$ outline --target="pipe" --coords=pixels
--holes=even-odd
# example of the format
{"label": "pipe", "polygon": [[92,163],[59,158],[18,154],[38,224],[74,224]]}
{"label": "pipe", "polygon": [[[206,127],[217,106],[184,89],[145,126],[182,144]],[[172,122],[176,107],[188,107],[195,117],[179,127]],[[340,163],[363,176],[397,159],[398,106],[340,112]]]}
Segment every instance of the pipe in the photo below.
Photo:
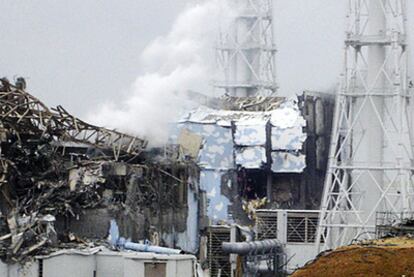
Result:
{"label": "pipe", "polygon": [[168,248],[164,247],[154,246],[147,244],[143,244],[126,241],[124,238],[120,238],[117,243],[118,247],[124,248],[130,250],[141,252],[150,252],[162,254],[181,254],[182,251],[178,249]]}
{"label": "pipe", "polygon": [[256,264],[248,263],[246,264],[247,272],[259,273],[262,274],[272,272],[276,271],[271,267],[270,267],[265,264]]}
{"label": "pipe", "polygon": [[265,254],[273,252],[276,249],[282,249],[282,244],[276,239],[267,239],[267,240],[247,242],[234,242],[236,243],[228,242],[222,242],[222,248],[223,252],[230,254],[238,254],[243,256],[251,254],[255,252],[259,252]]}
{"label": "pipe", "polygon": [[149,252],[161,254],[181,254],[182,250],[164,247],[154,246],[147,244],[143,244],[131,242],[122,237],[119,236],[119,229],[117,224],[115,220],[111,220],[110,229],[110,235],[108,239],[111,245],[118,248],[142,252]]}

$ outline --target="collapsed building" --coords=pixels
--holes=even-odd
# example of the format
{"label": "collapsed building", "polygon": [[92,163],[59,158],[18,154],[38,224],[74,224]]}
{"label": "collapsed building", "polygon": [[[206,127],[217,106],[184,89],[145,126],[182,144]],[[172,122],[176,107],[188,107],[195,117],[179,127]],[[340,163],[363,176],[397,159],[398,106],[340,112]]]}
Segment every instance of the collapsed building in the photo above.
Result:
{"label": "collapsed building", "polygon": [[20,77],[14,85],[6,79],[2,79],[0,89],[0,212],[0,255],[3,261],[9,263],[17,262],[24,263],[34,256],[47,255],[58,250],[67,249],[89,248],[93,246],[104,246],[111,249],[107,242],[111,220],[116,222],[121,236],[139,242],[147,240],[153,245],[180,249],[187,253],[196,253],[198,248],[194,244],[198,235],[197,225],[192,224],[197,217],[197,209],[193,209],[198,195],[198,167],[192,160],[180,154],[179,149],[173,145],[146,150],[147,141],[127,134],[94,126],[75,118],[60,106],[55,109],[49,109],[40,101],[25,91],[25,82]]}

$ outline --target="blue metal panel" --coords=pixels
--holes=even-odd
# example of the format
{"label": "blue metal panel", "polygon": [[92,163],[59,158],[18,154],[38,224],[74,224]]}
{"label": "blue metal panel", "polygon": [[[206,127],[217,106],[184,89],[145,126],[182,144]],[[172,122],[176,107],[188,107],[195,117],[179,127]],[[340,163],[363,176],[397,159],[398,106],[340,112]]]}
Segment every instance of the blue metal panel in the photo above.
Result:
{"label": "blue metal panel", "polygon": [[299,153],[297,154],[285,152],[272,152],[271,157],[272,155],[272,163],[271,170],[276,173],[298,173],[303,172],[303,171],[306,166],[305,161],[305,155]]}
{"label": "blue metal panel", "polygon": [[223,172],[211,170],[203,170],[200,174],[200,185],[202,189],[206,191],[207,196],[208,200],[207,214],[210,219],[215,223],[219,221],[227,221],[228,217],[228,207],[230,203],[228,198],[221,194],[221,179]]}
{"label": "blue metal panel", "polygon": [[218,169],[222,170],[231,169],[234,167],[233,154],[233,146],[232,133],[231,128],[223,127],[213,124],[184,123],[178,125],[181,129],[183,127],[203,137],[204,143],[199,156],[198,163],[201,168],[206,169]]}
{"label": "blue metal panel", "polygon": [[266,143],[266,126],[265,124],[255,125],[248,125],[236,124],[236,128],[234,136],[234,141],[236,145],[243,146],[264,146]]}
{"label": "blue metal panel", "polygon": [[290,128],[286,128],[272,127],[271,142],[272,146],[272,150],[281,150],[294,151],[301,150],[303,146],[304,140],[305,142],[307,136],[303,131],[303,126],[295,126]]}
{"label": "blue metal panel", "polygon": [[243,147],[235,150],[236,158],[236,164],[240,165],[245,168],[248,169],[257,169],[261,168],[265,163],[266,165],[266,151],[265,147],[258,146],[254,146],[252,147]]}

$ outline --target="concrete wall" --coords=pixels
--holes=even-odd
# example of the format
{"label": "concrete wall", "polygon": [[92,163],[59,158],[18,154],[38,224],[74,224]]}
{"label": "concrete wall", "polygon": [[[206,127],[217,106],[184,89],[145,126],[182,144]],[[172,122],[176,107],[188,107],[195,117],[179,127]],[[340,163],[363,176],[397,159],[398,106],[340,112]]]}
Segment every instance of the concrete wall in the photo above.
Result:
{"label": "concrete wall", "polygon": [[[193,261],[188,259],[180,260],[145,260],[130,258],[126,258],[124,261],[124,277],[134,276],[157,277],[194,277],[193,266]],[[145,276],[145,265],[152,265],[157,263],[166,265],[165,276]]]}
{"label": "concrete wall", "polygon": [[23,267],[17,264],[11,265],[6,264],[0,261],[0,277],[38,277],[38,265],[37,261],[33,262],[29,262]]}
{"label": "concrete wall", "polygon": [[[70,253],[41,258],[43,262],[43,273],[42,277],[95,277],[134,277],[138,276],[147,277],[155,277],[155,276],[146,274],[145,267],[149,268],[152,265],[160,264],[165,267],[165,276],[156,276],[157,277],[191,277],[195,276],[194,267],[195,257],[190,255],[158,255],[151,253],[130,253],[108,252],[101,252],[94,255],[83,255]],[[0,262],[0,277],[39,277],[39,260],[34,262],[27,263],[24,267],[17,264],[10,265]]]}
{"label": "concrete wall", "polygon": [[94,275],[96,260],[95,256],[88,256],[78,255],[65,254],[45,259],[43,259],[43,277],[53,277],[57,276],[62,277],[74,277],[72,276],[81,277],[93,277]]}
{"label": "concrete wall", "polygon": [[287,268],[288,272],[292,272],[298,268],[302,267],[304,265],[309,261],[315,258],[316,254],[315,253],[315,244],[313,243],[288,243],[290,244],[286,244],[285,248],[287,257],[289,261]]}
{"label": "concrete wall", "polygon": [[106,277],[123,276],[124,272],[124,267],[123,263],[121,259],[123,259],[117,255],[98,255],[100,254],[96,255],[97,267],[97,277]]}
{"label": "concrete wall", "polygon": [[299,97],[300,105],[302,113],[306,120],[306,128],[307,139],[305,145],[306,163],[306,167],[302,176],[302,180],[300,183],[300,195],[298,203],[290,208],[297,209],[319,209],[323,190],[329,152],[330,137],[332,130],[332,122],[334,110],[334,95],[309,91],[305,91],[303,95]]}

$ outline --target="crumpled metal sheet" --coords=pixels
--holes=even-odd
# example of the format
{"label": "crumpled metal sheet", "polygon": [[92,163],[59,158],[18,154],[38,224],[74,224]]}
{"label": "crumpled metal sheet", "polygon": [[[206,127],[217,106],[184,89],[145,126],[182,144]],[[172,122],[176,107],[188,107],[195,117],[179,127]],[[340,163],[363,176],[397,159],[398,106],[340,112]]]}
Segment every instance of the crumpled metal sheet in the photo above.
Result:
{"label": "crumpled metal sheet", "polygon": [[270,122],[272,126],[277,127],[281,129],[284,129],[301,126],[302,127],[306,126],[306,121],[302,116],[298,106],[295,101],[286,101],[277,109],[271,111],[271,115]]}
{"label": "crumpled metal sheet", "polygon": [[207,196],[208,200],[207,215],[214,223],[221,221],[228,221],[228,206],[230,205],[230,201],[228,198],[221,194],[221,181],[223,173],[224,172],[212,170],[203,170],[200,174],[200,188],[206,191]]}
{"label": "crumpled metal sheet", "polygon": [[185,128],[181,129],[181,130],[177,140],[177,142],[182,148],[185,154],[189,156],[194,159],[198,158],[199,153],[202,143],[203,140],[201,136],[192,132]]}
{"label": "crumpled metal sheet", "polygon": [[53,252],[46,255],[40,255],[36,256],[37,258],[42,259],[47,259],[58,256],[63,255],[72,255],[89,256],[94,255],[97,253],[104,251],[110,251],[104,246],[94,246],[90,248],[78,249],[74,248],[68,249],[64,249]]}
{"label": "crumpled metal sheet", "polygon": [[191,111],[181,118],[180,123],[188,122],[204,124],[218,124],[218,125],[230,127],[232,122],[244,122],[251,121],[262,122],[270,119],[273,126],[284,128],[288,128],[299,125],[304,126],[306,123],[300,112],[299,108],[296,101],[287,99],[276,109],[269,111],[260,112],[225,110],[219,110],[201,106]]}
{"label": "crumpled metal sheet", "polygon": [[272,159],[272,163],[271,170],[276,173],[299,173],[303,172],[303,171],[306,166],[305,159],[305,155],[299,153],[297,154],[286,152],[272,152],[271,155]]}
{"label": "crumpled metal sheet", "polygon": [[257,121],[265,121],[269,119],[271,115],[271,112],[253,112],[241,111],[219,110],[213,109],[205,107],[200,107],[188,113],[180,122],[188,122],[204,124],[215,124],[227,127],[231,127],[232,122]]}
{"label": "crumpled metal sheet", "polygon": [[235,150],[236,162],[236,164],[241,166],[247,169],[258,169],[262,167],[267,161],[266,156],[266,151],[265,147],[258,146],[254,146],[252,147],[246,147],[240,148]]}
{"label": "crumpled metal sheet", "polygon": [[247,125],[247,124],[243,122],[239,122],[235,124],[236,127],[234,135],[234,141],[236,145],[241,146],[264,146],[266,143],[266,122],[262,122],[262,124],[251,125]]}
{"label": "crumpled metal sheet", "polygon": [[264,145],[266,141],[266,125],[268,121],[272,126],[272,134],[273,150],[300,150],[306,138],[302,128],[306,126],[306,122],[302,115],[296,102],[292,100],[285,100],[278,108],[271,111],[263,112],[230,111],[226,110],[216,110],[205,107],[201,107],[188,113],[182,120],[181,123],[211,124],[226,127],[231,127],[233,121],[236,127],[234,138],[235,145],[244,146],[249,146]]}

